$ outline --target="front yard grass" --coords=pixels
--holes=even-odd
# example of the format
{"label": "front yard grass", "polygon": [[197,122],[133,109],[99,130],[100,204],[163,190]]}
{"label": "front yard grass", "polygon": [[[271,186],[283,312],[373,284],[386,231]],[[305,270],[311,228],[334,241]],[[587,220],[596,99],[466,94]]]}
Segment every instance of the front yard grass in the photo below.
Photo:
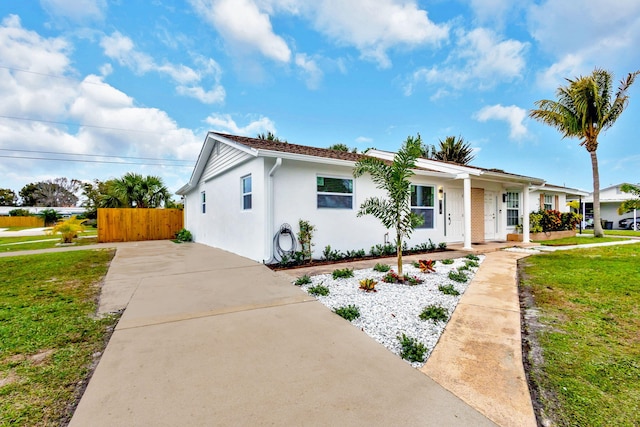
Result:
{"label": "front yard grass", "polygon": [[110,331],[118,319],[113,316],[98,319],[94,317],[102,279],[114,254],[113,250],[81,251],[4,258],[0,258],[0,269],[3,273],[0,279],[0,426],[37,426],[66,424],[74,409],[92,364],[105,346]]}
{"label": "front yard grass", "polygon": [[532,297],[526,300],[527,309],[537,309],[538,329],[529,322],[527,336],[541,348],[541,359],[528,354],[530,380],[539,391],[544,414],[556,425],[567,426],[636,426],[640,425],[640,326],[640,244],[635,244],[563,251],[528,257],[521,262],[521,290],[525,296],[528,291]]}
{"label": "front yard grass", "polygon": [[559,246],[578,245],[598,243],[603,243],[627,240],[629,240],[621,237],[607,237],[595,238],[592,236],[576,236],[572,237],[535,242],[545,246]]}
{"label": "front yard grass", "polygon": [[[40,235],[36,236],[1,237],[0,238],[0,252],[8,252],[30,250],[55,248],[57,244],[61,243],[61,239],[60,235]],[[97,243],[97,230],[91,229],[79,234],[82,237],[74,240],[75,245],[82,246]]]}

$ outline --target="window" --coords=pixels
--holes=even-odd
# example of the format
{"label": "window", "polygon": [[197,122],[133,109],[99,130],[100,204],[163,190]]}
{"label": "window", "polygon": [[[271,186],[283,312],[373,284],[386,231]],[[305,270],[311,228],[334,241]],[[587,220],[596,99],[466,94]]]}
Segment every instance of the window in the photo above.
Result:
{"label": "window", "polygon": [[201,193],[201,197],[202,213],[205,214],[206,212],[206,195],[205,191],[202,191]]}
{"label": "window", "polygon": [[317,176],[317,208],[323,208],[346,209],[353,209],[353,180],[349,179],[325,177]]}
{"label": "window", "polygon": [[506,209],[507,217],[507,226],[517,226],[519,223],[519,192],[507,192],[507,199],[506,203],[507,203]]}
{"label": "window", "polygon": [[250,210],[252,207],[252,180],[251,175],[247,175],[249,176],[242,177],[242,206],[243,210]]}
{"label": "window", "polygon": [[544,210],[550,210],[554,209],[553,204],[553,196],[551,195],[546,195],[545,193],[544,198]]}
{"label": "window", "polygon": [[434,229],[434,212],[435,190],[433,186],[427,186],[411,185],[411,209],[412,213],[421,216],[424,220],[423,224],[416,228],[421,228]]}

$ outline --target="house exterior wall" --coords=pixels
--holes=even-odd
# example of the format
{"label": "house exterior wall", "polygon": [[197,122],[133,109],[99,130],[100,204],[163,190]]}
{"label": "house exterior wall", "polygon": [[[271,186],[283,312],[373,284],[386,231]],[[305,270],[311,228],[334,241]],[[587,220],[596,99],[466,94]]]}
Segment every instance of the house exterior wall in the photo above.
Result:
{"label": "house exterior wall", "polygon": [[[208,180],[202,179],[197,188],[186,196],[185,211],[185,227],[191,231],[196,242],[224,249],[258,261],[263,260],[264,252],[265,214],[265,205],[264,158],[254,158],[248,161],[240,162],[237,158],[234,167],[226,167],[225,171]],[[252,178],[252,209],[244,210],[242,204],[242,183],[241,178],[250,174]],[[206,211],[202,213],[201,195],[204,190],[206,197]]]}
{"label": "house exterior wall", "polygon": [[[357,217],[357,213],[361,204],[369,197],[384,196],[380,190],[376,188],[369,176],[365,175],[353,180],[353,205],[351,209],[317,208],[317,176],[353,179],[352,167],[330,165],[289,160],[284,160],[282,167],[274,175],[274,230],[278,230],[283,223],[289,223],[296,234],[299,230],[297,222],[301,219],[308,221],[315,226],[313,256],[320,258],[325,247],[330,245],[332,249],[342,251],[363,249],[368,253],[372,245],[385,243],[385,234],[390,233],[386,238],[388,242],[395,243],[395,232],[386,230],[378,219],[370,215]],[[415,229],[407,243],[410,247],[430,240],[435,244],[445,241],[443,228],[444,220],[438,208],[437,190],[444,182],[414,175],[410,180],[417,185],[429,185],[435,188],[434,229]]]}
{"label": "house exterior wall", "polygon": [[544,196],[548,195],[552,196],[553,204],[553,209],[562,212],[569,212],[570,208],[565,204],[567,203],[566,194],[557,192],[550,191],[546,191],[544,189],[540,190],[530,191],[530,203],[531,211],[536,211],[544,209]]}
{"label": "house exterior wall", "polygon": [[484,189],[480,188],[472,188],[471,193],[471,211],[472,215],[471,222],[471,238],[472,242],[481,242],[485,240],[484,208]]}

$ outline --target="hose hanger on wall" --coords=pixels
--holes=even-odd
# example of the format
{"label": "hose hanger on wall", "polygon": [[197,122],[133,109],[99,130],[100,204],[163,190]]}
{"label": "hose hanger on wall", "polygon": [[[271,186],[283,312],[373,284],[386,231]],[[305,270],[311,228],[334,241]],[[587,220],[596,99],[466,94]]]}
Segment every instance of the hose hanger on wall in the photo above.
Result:
{"label": "hose hanger on wall", "polygon": [[[296,251],[297,247],[297,241],[294,233],[289,224],[285,223],[280,226],[279,231],[275,235],[273,240],[274,250],[274,257],[277,261],[281,261],[286,258],[291,259]],[[286,242],[287,238],[290,242],[289,249],[286,249],[281,246],[281,241],[283,237]]]}

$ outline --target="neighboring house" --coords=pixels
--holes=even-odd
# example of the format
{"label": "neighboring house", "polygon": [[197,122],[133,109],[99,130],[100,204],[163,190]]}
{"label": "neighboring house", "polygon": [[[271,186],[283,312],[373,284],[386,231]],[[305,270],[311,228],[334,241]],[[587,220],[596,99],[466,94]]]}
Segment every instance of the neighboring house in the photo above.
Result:
{"label": "neighboring house", "polygon": [[[610,228],[619,229],[618,220],[625,218],[633,218],[634,213],[630,212],[619,215],[618,209],[623,201],[636,198],[633,194],[622,192],[620,188],[623,184],[618,184],[600,190],[600,200],[601,218],[606,228]],[[590,193],[583,201],[582,212],[583,210],[585,218],[593,218],[593,193]]]}
{"label": "neighboring house", "polygon": [[[230,251],[258,261],[274,262],[274,237],[285,249],[291,246],[287,236],[277,236],[281,225],[287,222],[297,234],[299,219],[307,220],[315,226],[313,255],[318,259],[327,245],[340,251],[364,249],[368,252],[371,246],[393,241],[393,235],[373,216],[356,217],[359,207],[367,197],[384,196],[368,175],[353,179],[352,171],[361,154],[352,153],[210,132],[206,138],[189,182],[176,193],[185,197],[185,227],[191,231],[195,241]],[[528,214],[536,208],[531,205],[530,187],[539,188],[544,184],[544,180],[504,172],[500,170],[479,168],[426,159],[418,159],[412,182],[412,210],[425,218],[424,224],[414,231],[408,243],[410,247],[430,240],[434,243],[461,243],[470,250],[472,243],[506,240],[506,234],[522,221],[524,242],[529,240]],[[394,153],[370,149],[366,155],[392,161]]]}

